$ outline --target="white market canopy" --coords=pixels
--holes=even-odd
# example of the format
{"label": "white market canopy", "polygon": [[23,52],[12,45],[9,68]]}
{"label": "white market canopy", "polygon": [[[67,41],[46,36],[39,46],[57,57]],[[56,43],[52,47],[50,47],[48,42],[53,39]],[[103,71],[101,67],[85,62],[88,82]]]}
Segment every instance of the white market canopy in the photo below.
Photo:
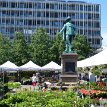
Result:
{"label": "white market canopy", "polygon": [[93,56],[89,58],[83,59],[85,60],[77,61],[77,67],[84,67],[95,66],[103,64],[107,64],[107,49],[104,50]]}
{"label": "white market canopy", "polygon": [[17,66],[13,63],[9,61],[6,62],[0,66],[0,70],[7,71],[17,71],[18,70],[18,66]]}
{"label": "white market canopy", "polygon": [[29,62],[19,67],[19,70],[26,71],[30,71],[41,70],[41,67],[37,65],[31,61],[29,61]]}
{"label": "white market canopy", "polygon": [[52,61],[41,68],[43,69],[41,70],[49,70],[50,71],[61,70],[61,66],[56,63]]}

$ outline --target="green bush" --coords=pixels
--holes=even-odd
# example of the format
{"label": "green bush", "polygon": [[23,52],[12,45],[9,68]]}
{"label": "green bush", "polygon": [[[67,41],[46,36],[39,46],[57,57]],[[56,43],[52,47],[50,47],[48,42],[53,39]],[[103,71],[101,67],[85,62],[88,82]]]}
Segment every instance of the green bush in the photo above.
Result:
{"label": "green bush", "polygon": [[46,92],[36,92],[24,91],[22,92],[13,94],[7,93],[4,98],[4,99],[0,101],[0,107],[89,107],[90,103],[89,102],[89,98],[86,98],[82,99],[76,96],[78,95],[75,92],[71,91],[62,92],[60,91],[54,92],[56,91]]}

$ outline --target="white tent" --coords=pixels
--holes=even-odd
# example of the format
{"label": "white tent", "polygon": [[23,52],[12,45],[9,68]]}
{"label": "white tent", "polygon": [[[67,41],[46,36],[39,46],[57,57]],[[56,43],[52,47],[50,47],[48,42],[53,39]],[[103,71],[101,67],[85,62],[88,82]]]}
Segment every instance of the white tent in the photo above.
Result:
{"label": "white tent", "polygon": [[0,66],[0,70],[5,71],[17,71],[18,70],[18,66],[17,66],[13,63],[9,61],[6,62]]}
{"label": "white tent", "polygon": [[43,69],[41,70],[48,70],[51,71],[49,70],[53,71],[57,70],[61,70],[61,66],[56,63],[52,61],[41,68]]}
{"label": "white tent", "polygon": [[29,62],[19,67],[19,70],[26,71],[32,71],[37,70],[41,70],[41,67],[37,65],[31,61],[29,61]]}
{"label": "white tent", "polygon": [[83,59],[85,60],[77,61],[77,67],[82,67],[95,66],[103,64],[107,64],[107,49],[104,50],[93,56],[89,58]]}

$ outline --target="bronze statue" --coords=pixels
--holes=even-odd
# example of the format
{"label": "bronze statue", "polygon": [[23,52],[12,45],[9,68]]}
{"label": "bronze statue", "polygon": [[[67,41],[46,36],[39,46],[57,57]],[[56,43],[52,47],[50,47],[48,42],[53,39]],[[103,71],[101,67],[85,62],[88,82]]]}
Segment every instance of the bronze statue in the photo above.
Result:
{"label": "bronze statue", "polygon": [[72,41],[74,38],[76,34],[76,29],[75,25],[71,23],[71,18],[69,17],[67,17],[66,22],[63,27],[60,31],[61,34],[63,31],[63,38],[65,42],[66,47],[65,51],[66,53],[70,53],[74,51],[71,50],[72,45]]}

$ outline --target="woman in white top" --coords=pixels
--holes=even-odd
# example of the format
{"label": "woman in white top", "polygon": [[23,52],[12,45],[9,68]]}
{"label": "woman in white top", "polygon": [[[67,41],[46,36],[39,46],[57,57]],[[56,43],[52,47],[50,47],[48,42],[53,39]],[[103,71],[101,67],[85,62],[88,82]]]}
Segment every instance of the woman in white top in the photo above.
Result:
{"label": "woman in white top", "polygon": [[32,85],[35,86],[36,86],[36,76],[37,75],[33,74],[32,79]]}

